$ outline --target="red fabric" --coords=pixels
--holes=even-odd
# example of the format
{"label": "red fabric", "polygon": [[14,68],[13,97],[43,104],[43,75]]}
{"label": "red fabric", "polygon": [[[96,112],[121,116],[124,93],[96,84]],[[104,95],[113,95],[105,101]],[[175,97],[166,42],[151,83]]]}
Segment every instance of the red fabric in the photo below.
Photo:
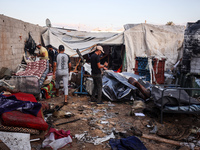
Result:
{"label": "red fabric", "polygon": [[122,72],[122,64],[120,67],[116,72],[118,73]]}
{"label": "red fabric", "polygon": [[[37,115],[37,117],[30,114],[26,114],[19,111],[15,111],[7,112],[2,114],[2,124],[7,126],[11,126],[24,127],[36,129],[41,130],[47,130],[48,126],[48,125],[44,120],[42,116],[42,114],[41,110],[40,110]],[[18,92],[20,93],[15,93],[11,95],[15,95],[18,100],[26,101],[37,102],[37,101],[33,95],[31,94],[24,93]]]}
{"label": "red fabric", "polygon": [[54,134],[55,139],[60,139],[61,138],[68,137],[69,134],[70,136],[70,130],[66,131],[62,130],[62,129],[58,131],[56,129],[52,128],[50,128],[46,136],[50,135],[50,133],[54,133]]}

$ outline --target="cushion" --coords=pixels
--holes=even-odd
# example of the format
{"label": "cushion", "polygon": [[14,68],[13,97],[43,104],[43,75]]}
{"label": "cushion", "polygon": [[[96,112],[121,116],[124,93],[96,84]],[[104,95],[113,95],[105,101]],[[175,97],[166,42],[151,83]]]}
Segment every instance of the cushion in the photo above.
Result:
{"label": "cushion", "polygon": [[[41,110],[40,110],[37,115],[38,116],[34,116],[30,114],[26,114],[19,111],[13,111],[7,112],[2,114],[2,124],[6,126],[11,126],[22,127],[31,128],[39,130],[47,130],[48,126],[48,125],[44,120],[42,116],[42,114]],[[35,98],[32,94],[23,93],[19,92],[20,93],[15,93],[11,95],[15,95],[18,100],[26,101],[37,102]]]}

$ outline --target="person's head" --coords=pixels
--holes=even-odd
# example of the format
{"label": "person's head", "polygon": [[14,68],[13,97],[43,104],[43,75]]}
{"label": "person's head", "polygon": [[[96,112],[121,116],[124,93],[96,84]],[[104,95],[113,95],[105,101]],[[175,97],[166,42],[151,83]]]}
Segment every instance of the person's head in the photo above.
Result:
{"label": "person's head", "polygon": [[39,44],[36,46],[39,50],[41,48],[41,44]]}
{"label": "person's head", "polygon": [[63,45],[60,45],[58,49],[59,49],[59,52],[63,52],[65,49]]}
{"label": "person's head", "polygon": [[98,55],[101,55],[101,53],[104,53],[103,48],[102,46],[97,46],[96,49],[96,53],[97,51]]}
{"label": "person's head", "polygon": [[47,47],[49,50],[53,50],[53,49],[52,45],[48,45]]}

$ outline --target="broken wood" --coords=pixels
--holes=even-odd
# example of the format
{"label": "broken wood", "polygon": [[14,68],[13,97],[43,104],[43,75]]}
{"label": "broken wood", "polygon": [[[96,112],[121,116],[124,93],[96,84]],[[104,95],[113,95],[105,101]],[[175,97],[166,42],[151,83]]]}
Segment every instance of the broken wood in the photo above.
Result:
{"label": "broken wood", "polygon": [[71,72],[77,72],[77,68],[80,63],[81,59],[80,58],[78,62],[75,67],[75,69]]}
{"label": "broken wood", "polygon": [[140,130],[135,127],[131,127],[131,129],[134,135],[139,136],[143,138],[144,138],[157,141],[166,143],[178,146],[181,146],[181,142],[171,140],[159,137],[158,137],[151,135],[143,134]]}
{"label": "broken wood", "polygon": [[79,118],[80,119],[76,119],[71,121],[60,123],[56,123],[55,125],[57,126],[69,123],[75,122],[81,119]]}
{"label": "broken wood", "polygon": [[156,140],[157,141],[166,143],[178,146],[181,146],[181,142],[171,140],[158,137],[150,135],[144,134],[143,133],[141,137],[144,138],[152,140]]}

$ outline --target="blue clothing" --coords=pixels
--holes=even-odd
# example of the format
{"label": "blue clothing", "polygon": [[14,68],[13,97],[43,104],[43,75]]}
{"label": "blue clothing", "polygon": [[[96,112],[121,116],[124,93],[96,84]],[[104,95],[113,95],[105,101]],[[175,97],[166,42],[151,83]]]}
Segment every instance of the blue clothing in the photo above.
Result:
{"label": "blue clothing", "polygon": [[37,116],[38,113],[41,108],[41,104],[36,102],[24,101],[18,100],[15,96],[11,96],[7,97],[3,95],[0,95],[0,115],[5,112],[7,112],[15,110],[19,110],[23,112],[24,113],[31,114],[35,116]]}
{"label": "blue clothing", "polygon": [[111,139],[110,138],[109,143],[111,146],[112,150],[147,150],[143,143],[136,137],[134,136],[130,136],[130,137],[119,139]]}

